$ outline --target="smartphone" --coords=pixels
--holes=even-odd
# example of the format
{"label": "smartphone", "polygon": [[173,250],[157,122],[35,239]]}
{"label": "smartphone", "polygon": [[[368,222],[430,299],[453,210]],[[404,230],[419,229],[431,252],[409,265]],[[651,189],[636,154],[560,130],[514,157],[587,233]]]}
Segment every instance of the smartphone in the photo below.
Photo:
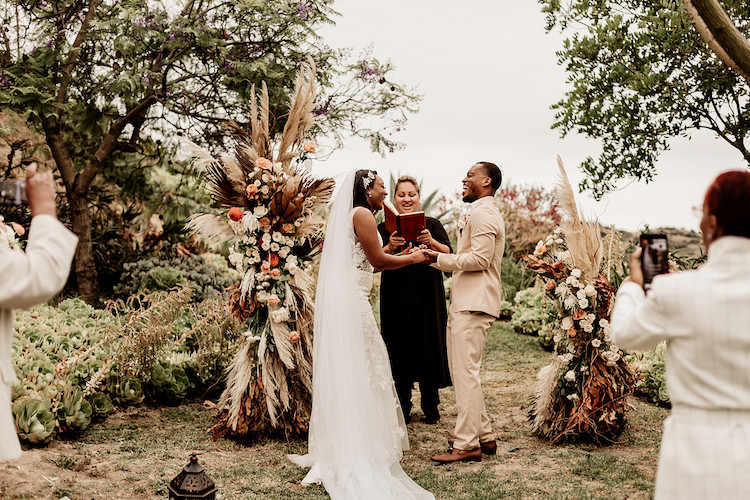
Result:
{"label": "smartphone", "polygon": [[641,259],[641,267],[644,279],[644,289],[647,293],[651,286],[652,280],[656,275],[668,273],[669,269],[668,262],[668,243],[666,234],[640,234],[640,245],[642,250]]}
{"label": "smartphone", "polygon": [[24,205],[28,203],[26,195],[25,183],[25,179],[8,179],[0,181],[0,204],[9,205]]}

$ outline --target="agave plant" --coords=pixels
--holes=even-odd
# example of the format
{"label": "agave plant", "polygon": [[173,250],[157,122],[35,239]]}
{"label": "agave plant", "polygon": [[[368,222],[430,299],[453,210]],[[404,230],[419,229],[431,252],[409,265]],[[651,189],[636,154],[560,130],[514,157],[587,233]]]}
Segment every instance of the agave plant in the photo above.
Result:
{"label": "agave plant", "polygon": [[33,445],[43,445],[48,443],[54,437],[55,429],[55,419],[50,410],[50,406],[48,401],[42,401],[23,397],[16,400],[12,406],[12,410],[17,433],[20,439]]}

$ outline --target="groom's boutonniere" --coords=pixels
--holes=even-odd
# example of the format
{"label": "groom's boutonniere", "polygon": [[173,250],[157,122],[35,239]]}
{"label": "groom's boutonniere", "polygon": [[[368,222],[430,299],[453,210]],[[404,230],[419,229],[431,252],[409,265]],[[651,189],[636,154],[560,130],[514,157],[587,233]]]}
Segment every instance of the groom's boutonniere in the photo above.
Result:
{"label": "groom's boutonniere", "polygon": [[459,230],[459,231],[463,231],[468,221],[470,214],[468,213],[464,215],[458,220],[457,226]]}

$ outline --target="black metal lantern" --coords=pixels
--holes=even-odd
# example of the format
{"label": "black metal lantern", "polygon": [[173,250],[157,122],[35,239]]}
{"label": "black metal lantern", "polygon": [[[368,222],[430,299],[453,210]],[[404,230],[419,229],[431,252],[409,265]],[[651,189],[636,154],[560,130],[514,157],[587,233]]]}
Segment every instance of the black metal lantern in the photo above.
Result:
{"label": "black metal lantern", "polygon": [[217,489],[214,482],[205,472],[203,467],[198,463],[197,454],[192,452],[190,461],[176,477],[172,479],[168,487],[170,499],[180,500],[195,499],[206,499],[215,500]]}

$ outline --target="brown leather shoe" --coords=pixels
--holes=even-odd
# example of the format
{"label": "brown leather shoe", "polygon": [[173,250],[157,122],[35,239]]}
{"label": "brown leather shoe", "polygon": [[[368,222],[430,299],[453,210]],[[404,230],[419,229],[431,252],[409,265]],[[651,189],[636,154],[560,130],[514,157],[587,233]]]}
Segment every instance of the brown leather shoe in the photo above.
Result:
{"label": "brown leather shoe", "polygon": [[[480,442],[481,452],[486,455],[495,455],[497,451],[497,444],[496,440],[485,442]],[[447,441],[452,448],[456,439],[452,438]]]}
{"label": "brown leather shoe", "polygon": [[465,461],[481,461],[481,457],[482,453],[479,447],[472,450],[462,450],[455,448],[443,454],[431,457],[431,460],[439,463],[440,464],[444,464]]}

